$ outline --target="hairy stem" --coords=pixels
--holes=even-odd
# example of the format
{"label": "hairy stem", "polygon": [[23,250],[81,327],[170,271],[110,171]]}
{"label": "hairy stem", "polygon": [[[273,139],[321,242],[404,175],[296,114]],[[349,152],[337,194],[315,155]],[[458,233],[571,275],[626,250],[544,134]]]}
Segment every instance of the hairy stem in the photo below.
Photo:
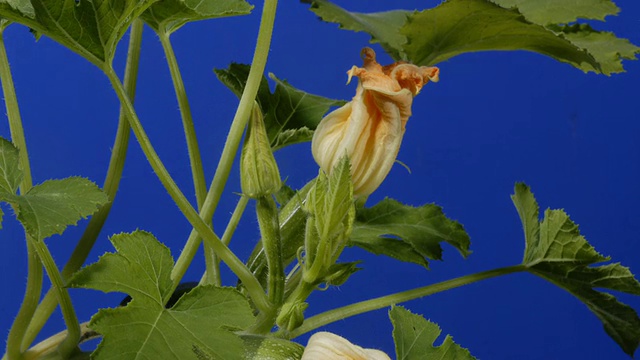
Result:
{"label": "hairy stem", "polygon": [[183,80],[171,42],[169,34],[165,33],[158,33],[167,61],[171,75],[180,111],[183,124],[183,129],[187,144],[197,204],[199,209],[201,209],[207,193],[207,185],[205,181],[204,171],[193,120],[191,110]]}
{"label": "hairy stem", "polygon": [[[246,196],[242,194],[238,201],[221,239],[224,244],[228,246],[242,216],[250,199]],[[216,255],[214,265],[215,270],[207,268],[200,282],[202,284],[220,284],[219,271],[219,259]],[[216,274],[218,275],[217,279],[211,279],[210,276]],[[215,255],[211,249],[212,254],[208,254],[211,256]]]}
{"label": "hairy stem", "polygon": [[[215,212],[228,177],[242,137],[243,132],[253,108],[253,104],[264,72],[268,55],[276,12],[277,0],[265,0],[257,41],[251,68],[246,84],[228,134],[216,171],[200,214],[203,219],[211,219]],[[187,264],[174,267],[171,275],[174,283],[174,289],[179,284],[196,252],[199,245],[199,239],[193,230],[176,264]],[[213,276],[219,276],[219,271]]]}
{"label": "hairy stem", "polygon": [[323,326],[346,318],[411,300],[416,299],[466,285],[483,280],[512,273],[526,271],[527,267],[524,265],[515,265],[464,276],[423,287],[397,293],[359,302],[325,312],[312,317],[305,320],[302,325],[288,334],[287,338],[294,338]]}
{"label": "hairy stem", "polygon": [[268,271],[268,293],[270,302],[277,308],[282,304],[284,293],[284,272],[279,224],[277,208],[274,199],[270,196],[257,198],[256,207],[256,211],[261,233],[261,237],[267,261]]}
{"label": "hairy stem", "polygon": [[[101,207],[91,218],[83,234],[62,271],[62,279],[67,279],[83,265],[95,243],[109,214],[119,186],[125,162],[130,136],[130,128],[125,114],[121,108],[117,131],[106,176],[102,190],[108,195],[109,202]],[[132,101],[135,97],[143,28],[143,23],[139,18],[132,22],[129,42],[127,60],[124,79],[125,88]],[[49,290],[38,307],[28,328],[22,343],[22,351],[30,346],[54,310],[57,304],[57,299],[53,290]]]}
{"label": "hairy stem", "polygon": [[51,282],[53,290],[56,294],[68,333],[66,339],[58,346],[58,352],[63,359],[69,358],[77,350],[77,346],[79,342],[81,333],[79,323],[68,292],[66,288],[60,272],[57,267],[49,250],[43,240],[35,240],[34,246]]}
{"label": "hairy stem", "polygon": [[[19,162],[23,175],[19,188],[20,193],[24,194],[32,188],[32,178],[31,169],[19,107],[4,41],[4,31],[10,23],[6,20],[0,20],[0,76],[12,142],[19,151]],[[24,298],[16,317],[9,332],[6,348],[6,356],[10,359],[18,359],[22,357],[21,342],[37,306],[42,291],[43,271],[41,263],[33,244],[33,240],[25,232],[27,247],[28,272]]]}
{"label": "hairy stem", "polygon": [[194,228],[196,240],[200,235],[215,250],[218,255],[240,279],[248,284],[247,290],[259,309],[270,310],[270,305],[259,282],[239,258],[215,235],[213,231],[198,214],[178,187],[166,169],[152,145],[122,84],[114,70],[109,67],[104,70],[118,96],[121,103],[124,107],[134,134],[148,161],[158,178],[180,210]]}

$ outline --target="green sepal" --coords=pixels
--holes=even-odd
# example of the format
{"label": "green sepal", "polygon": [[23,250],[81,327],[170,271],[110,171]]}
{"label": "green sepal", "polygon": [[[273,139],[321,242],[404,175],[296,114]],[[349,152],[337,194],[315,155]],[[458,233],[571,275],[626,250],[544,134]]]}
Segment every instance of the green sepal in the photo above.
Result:
{"label": "green sepal", "polygon": [[244,194],[254,199],[274,194],[281,188],[281,180],[278,167],[267,137],[261,109],[255,101],[249,121],[244,144],[242,149],[240,163],[241,187]]}

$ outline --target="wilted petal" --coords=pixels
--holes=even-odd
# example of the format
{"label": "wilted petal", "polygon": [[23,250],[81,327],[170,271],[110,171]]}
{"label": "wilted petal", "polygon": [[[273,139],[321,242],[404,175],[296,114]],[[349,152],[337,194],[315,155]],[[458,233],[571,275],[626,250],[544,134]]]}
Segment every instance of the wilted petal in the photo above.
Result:
{"label": "wilted petal", "polygon": [[318,332],[311,336],[306,347],[301,360],[390,360],[389,356],[381,351],[373,349],[365,349],[351,343],[347,340],[337,335],[326,332]]}
{"label": "wilted petal", "polygon": [[313,137],[312,152],[316,161],[325,172],[329,173],[345,153],[349,156],[352,166],[352,179],[354,183],[354,196],[366,196],[373,192],[382,182],[392,167],[398,153],[407,121],[410,116],[413,97],[418,94],[424,85],[430,81],[438,81],[439,69],[432,67],[421,67],[401,62],[395,63],[384,67],[377,63],[374,50],[365,47],[362,52],[364,66],[360,68],[354,66],[348,72],[349,81],[355,76],[359,78],[356,94],[352,101],[327,115],[319,124]]}

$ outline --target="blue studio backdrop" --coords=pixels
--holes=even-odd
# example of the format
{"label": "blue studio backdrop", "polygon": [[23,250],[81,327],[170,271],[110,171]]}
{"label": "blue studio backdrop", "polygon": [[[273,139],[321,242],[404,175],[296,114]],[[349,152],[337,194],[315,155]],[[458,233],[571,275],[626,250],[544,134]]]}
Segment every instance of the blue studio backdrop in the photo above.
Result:
{"label": "blue studio backdrop", "polygon": [[[362,259],[365,270],[357,273],[343,286],[312,294],[308,316],[349,303],[502,266],[520,263],[525,243],[520,222],[509,196],[516,181],[523,181],[530,185],[542,208],[563,208],[580,227],[582,234],[600,252],[640,273],[640,61],[625,61],[626,73],[609,76],[588,74],[538,54],[518,51],[465,54],[440,64],[441,81],[428,84],[416,98],[398,159],[412,170],[396,164],[383,184],[367,201],[370,206],[387,196],[411,205],[434,203],[442,206],[447,216],[462,223],[471,237],[473,253],[466,260],[444,243],[444,262],[432,261],[430,270],[347,247],[343,259]],[[605,333],[599,320],[573,296],[533,275],[518,272],[402,304],[433,321],[479,359],[624,359],[628,358]],[[48,179],[80,175],[102,185],[117,124],[119,103],[105,76],[90,63],[45,37],[36,42],[26,27],[11,25],[4,35],[21,109],[36,184]],[[212,176],[238,101],[215,77],[212,68],[226,68],[231,62],[250,63],[262,7],[258,1],[252,15],[189,24],[172,37],[191,103],[208,181]],[[348,68],[361,64],[360,49],[369,45],[369,35],[341,30],[336,25],[320,22],[304,3],[280,2],[267,70],[306,92],[348,101],[355,93],[356,83],[346,84]],[[112,250],[108,236],[141,228],[151,232],[177,256],[191,229],[157,179],[134,139],[111,215],[87,263]],[[185,194],[194,200],[189,165],[179,112],[164,54],[156,36],[146,28],[135,106],[154,146]],[[0,329],[5,338],[21,302],[27,271],[23,229],[7,212],[0,235],[0,284],[1,288]],[[381,310],[336,322],[324,328],[364,347],[373,347],[395,355],[387,310]],[[318,174],[307,142],[278,151],[275,156],[287,184],[298,189]],[[599,26],[640,45],[640,2],[620,0],[621,13]],[[124,295],[70,289],[81,322],[88,320],[100,307],[115,307]],[[247,211],[230,246],[245,260],[259,237],[254,211]],[[337,2],[352,11],[382,11],[397,6],[409,9],[437,6],[438,1],[409,1],[394,3],[390,1]],[[240,192],[238,167],[234,167],[213,226],[223,229]],[[65,263],[86,221],[47,241],[59,265]],[[60,313],[55,313],[40,339],[64,329]],[[126,50],[126,35],[119,47],[115,65],[122,73]],[[198,281],[204,266],[200,257],[186,279]],[[640,298],[616,294],[624,302],[640,310]],[[393,62],[379,46],[372,44],[382,64]],[[7,121],[1,121],[0,136],[9,138]],[[236,281],[227,270],[222,281],[231,286]],[[296,339],[305,344],[307,336]]]}

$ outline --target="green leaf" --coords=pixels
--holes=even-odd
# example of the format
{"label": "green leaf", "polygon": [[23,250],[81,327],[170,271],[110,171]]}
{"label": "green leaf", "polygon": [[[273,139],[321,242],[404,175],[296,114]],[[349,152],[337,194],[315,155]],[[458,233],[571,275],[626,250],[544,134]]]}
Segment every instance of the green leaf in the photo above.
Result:
{"label": "green leaf", "polygon": [[249,14],[254,7],[243,0],[163,0],[152,5],[142,14],[141,18],[151,27],[157,32],[161,32],[171,34],[187,23],[190,22],[216,18],[243,15]]}
{"label": "green leaf", "polygon": [[[636,54],[640,54],[640,47],[636,46],[628,41],[627,39],[617,38],[614,33],[608,32],[600,32],[593,29],[587,24],[575,24],[570,26],[549,26],[550,29],[559,33],[579,48],[583,48],[595,58],[600,65],[600,71],[607,75],[624,72],[622,60],[636,60]],[[590,67],[586,64],[583,64],[583,70],[590,71],[598,71],[597,69]]]}
{"label": "green leaf", "polygon": [[16,210],[18,220],[22,223],[29,235],[36,239],[41,240],[55,234],[60,234],[70,225],[74,225],[81,219],[93,214],[101,206],[108,202],[107,196],[99,187],[89,180],[77,176],[59,180],[49,180],[32,188],[25,195],[17,195],[9,193],[0,193],[0,200],[12,204]]}
{"label": "green leaf", "polygon": [[585,64],[592,68],[599,69],[599,64],[591,55],[544,27],[527,21],[516,9],[505,9],[486,0],[447,0],[436,8],[415,13],[400,31],[408,38],[408,43],[404,48],[409,60],[417,65],[433,65],[463,53],[494,50],[525,50],[537,52],[573,65],[584,70]]}
{"label": "green leaf", "polygon": [[415,263],[428,268],[428,259],[437,260],[442,260],[442,249],[439,243],[444,241],[453,246],[465,257],[470,254],[469,248],[470,242],[469,237],[461,224],[446,217],[439,206],[433,204],[429,204],[418,207],[412,207],[391,199],[385,199],[371,208],[361,208],[357,210],[356,218],[350,244],[360,247],[375,254],[383,254],[402,261]]}
{"label": "green leaf", "polygon": [[[271,93],[267,80],[263,78],[258,91],[257,100],[264,114],[264,121],[271,145],[276,150],[295,143],[311,141],[312,135],[319,122],[332,106],[342,106],[345,102],[310,94],[295,88],[286,82],[277,78],[272,74],[268,75],[276,84],[275,91]],[[243,91],[250,68],[248,65],[232,63],[228,69],[214,69],[219,80],[233,91],[239,98]]]}
{"label": "green leaf", "polygon": [[585,19],[604,20],[607,15],[615,15],[619,12],[619,8],[610,0],[504,0],[490,0],[493,2],[505,8],[510,8],[515,7],[523,14],[528,21],[541,25],[558,24],[564,24],[573,22],[579,19]]}
{"label": "green leaf", "polygon": [[446,360],[471,360],[475,359],[468,350],[453,342],[453,338],[449,335],[446,336],[442,344],[438,347],[433,345],[436,340],[441,334],[441,330],[438,325],[427,320],[421,316],[413,313],[400,306],[393,306],[389,312],[389,316],[394,327],[393,334],[396,350],[396,358],[399,360],[429,360],[433,359]]}
{"label": "green leaf", "polygon": [[35,11],[32,5],[30,0],[0,0],[0,11],[9,11],[31,19],[35,18]]}
{"label": "green leaf", "polygon": [[10,0],[0,0],[0,16],[29,27],[38,33],[49,37],[76,52],[98,66],[110,65],[114,55],[117,43],[124,34],[132,21],[156,0],[31,0],[30,4],[34,10],[31,14],[26,1]]}
{"label": "green leaf", "polygon": [[0,137],[0,193],[15,194],[18,189],[23,176],[22,172],[19,167],[19,151],[12,143]]}
{"label": "green leaf", "polygon": [[187,293],[170,309],[164,308],[164,302],[169,298],[172,284],[170,274],[174,264],[169,249],[149,233],[140,231],[129,234],[114,235],[110,240],[118,252],[103,255],[98,262],[81,269],[70,281],[70,286],[90,288],[108,292],[126,292],[134,299],[125,306],[113,309],[101,309],[91,320],[90,327],[104,336],[93,357],[97,359],[118,359],[129,358],[134,355],[143,358],[172,359],[199,358],[226,359],[243,359],[243,341],[231,331],[244,329],[253,323],[253,316],[246,298],[233,289],[208,286],[199,286]]}
{"label": "green leaf", "polygon": [[350,12],[326,0],[316,0],[312,2],[311,11],[318,15],[322,20],[327,22],[338,23],[341,29],[351,30],[357,32],[365,32],[371,35],[371,43],[380,43],[384,50],[397,60],[405,58],[401,50],[406,41],[406,37],[397,31],[404,25],[411,12],[402,10],[397,10],[374,13],[364,13]]}
{"label": "green leaf", "polygon": [[526,249],[523,264],[527,266],[528,271],[549,281],[571,293],[583,302],[602,322],[607,333],[631,357],[640,343],[640,319],[633,309],[619,301],[610,294],[594,290],[600,288],[623,292],[640,296],[640,284],[629,270],[618,263],[601,264],[610,259],[599,254],[580,234],[577,225],[571,221],[563,210],[546,210],[542,221],[538,226],[533,222],[537,222],[539,207],[529,188],[523,184],[516,184],[515,193],[512,198],[525,228]]}

